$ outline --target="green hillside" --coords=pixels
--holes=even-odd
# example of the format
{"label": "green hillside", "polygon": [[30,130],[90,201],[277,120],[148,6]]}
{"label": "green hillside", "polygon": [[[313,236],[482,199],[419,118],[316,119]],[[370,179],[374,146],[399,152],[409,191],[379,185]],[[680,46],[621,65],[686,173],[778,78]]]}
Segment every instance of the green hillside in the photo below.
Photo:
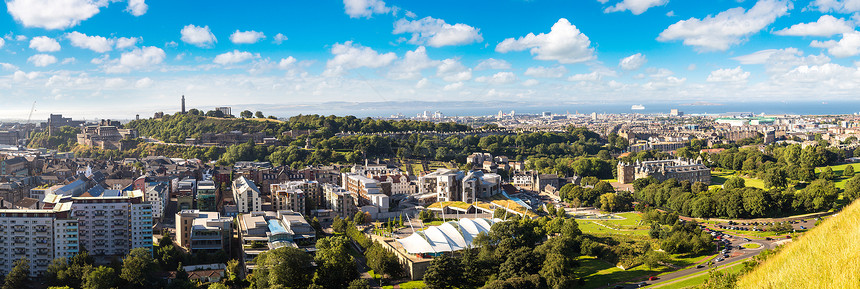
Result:
{"label": "green hillside", "polygon": [[837,215],[824,221],[821,225],[811,230],[791,243],[787,244],[783,250],[763,263],[750,273],[742,276],[738,283],[738,288],[860,288],[860,226],[860,202],[854,202]]}

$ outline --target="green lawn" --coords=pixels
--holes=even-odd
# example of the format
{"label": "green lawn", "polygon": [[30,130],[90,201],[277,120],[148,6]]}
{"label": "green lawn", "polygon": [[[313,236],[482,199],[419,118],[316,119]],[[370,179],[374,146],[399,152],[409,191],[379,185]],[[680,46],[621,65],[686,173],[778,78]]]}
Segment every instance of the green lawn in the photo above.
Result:
{"label": "green lawn", "polygon": [[756,243],[747,243],[742,245],[743,248],[752,249],[757,249],[761,247],[762,246]]}
{"label": "green lawn", "polygon": [[[694,288],[706,281],[709,275],[707,272],[696,276],[682,281],[659,287],[659,288],[672,289],[690,288]],[[739,264],[724,270],[719,270],[728,273],[736,273],[740,271],[744,266]],[[651,286],[647,288],[652,288]]]}
{"label": "green lawn", "polygon": [[[399,288],[407,289],[411,289],[424,288],[425,286],[423,281],[419,280],[417,281],[411,281],[403,283],[399,283]],[[395,287],[392,285],[387,285],[382,287],[384,289],[392,289]]]}
{"label": "green lawn", "polygon": [[[712,172],[711,176],[711,181],[712,185],[709,187],[718,187],[725,183],[729,179],[737,174],[733,171],[728,171],[724,170],[722,171],[718,171]],[[764,189],[764,184],[762,180],[753,178],[742,177],[745,181],[745,187],[754,187]]]}
{"label": "green lawn", "polygon": [[609,234],[626,235],[631,235],[648,236],[649,232],[649,229],[633,230],[619,230],[605,227],[597,224],[593,221],[583,220],[577,220],[579,227],[582,232],[586,234],[599,235]]}
{"label": "green lawn", "polygon": [[582,288],[599,288],[607,285],[625,281],[635,278],[653,275],[671,269],[663,266],[649,270],[643,265],[626,270],[623,270],[613,265],[589,256],[579,257],[580,266],[578,271],[583,273],[585,283]]}
{"label": "green lawn", "polygon": [[[839,177],[833,182],[837,188],[844,189],[845,185],[850,178],[845,177],[841,177],[844,170],[847,166],[853,166],[856,172],[860,168],[860,164],[843,164],[829,167],[833,170],[835,176]],[[824,167],[817,167],[816,170],[816,175],[820,174],[820,169]]]}

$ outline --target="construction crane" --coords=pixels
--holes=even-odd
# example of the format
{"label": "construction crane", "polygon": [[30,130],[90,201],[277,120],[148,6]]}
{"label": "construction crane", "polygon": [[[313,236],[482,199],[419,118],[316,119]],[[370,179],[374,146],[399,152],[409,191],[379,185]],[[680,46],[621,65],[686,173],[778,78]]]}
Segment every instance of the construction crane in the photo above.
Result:
{"label": "construction crane", "polygon": [[31,110],[28,116],[27,122],[25,123],[29,124],[31,120],[33,112],[34,112],[35,108],[36,101],[34,101],[32,105]]}

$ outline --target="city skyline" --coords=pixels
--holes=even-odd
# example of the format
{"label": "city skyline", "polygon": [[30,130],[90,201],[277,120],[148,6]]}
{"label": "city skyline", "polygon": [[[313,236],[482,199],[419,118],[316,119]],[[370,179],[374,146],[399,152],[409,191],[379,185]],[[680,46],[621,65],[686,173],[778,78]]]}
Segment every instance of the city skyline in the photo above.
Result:
{"label": "city skyline", "polygon": [[188,96],[187,107],[208,110],[218,106],[232,106],[234,111],[308,107],[328,115],[321,103],[489,102],[532,103],[543,107],[558,104],[734,102],[805,101],[849,101],[860,84],[860,72],[854,63],[860,50],[856,1],[713,1],[707,5],[675,0],[624,0],[472,2],[436,1],[429,3],[369,0],[231,5],[217,1],[206,7],[189,3],[63,0],[64,9],[44,9],[53,1],[35,0],[7,0],[0,22],[0,81],[3,118],[26,118],[36,100],[35,119],[52,112],[71,116],[148,117],[153,111],[178,112],[180,95]]}

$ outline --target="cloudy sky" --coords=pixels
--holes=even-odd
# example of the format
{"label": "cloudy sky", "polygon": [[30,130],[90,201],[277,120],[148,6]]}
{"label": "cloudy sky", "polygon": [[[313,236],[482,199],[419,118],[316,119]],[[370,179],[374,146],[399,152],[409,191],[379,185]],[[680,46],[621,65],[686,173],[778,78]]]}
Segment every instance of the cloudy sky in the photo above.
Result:
{"label": "cloudy sky", "polygon": [[130,117],[137,113],[147,117],[155,111],[176,111],[180,95],[185,95],[189,106],[208,110],[217,105],[231,105],[234,111],[310,107],[325,102],[526,102],[550,105],[557,103],[727,102],[758,101],[856,100],[860,86],[860,31],[860,0],[823,0],[801,1],[775,0],[467,0],[402,1],[386,0],[257,1],[50,0],[7,0],[0,22],[0,118],[25,118],[36,101],[35,119],[53,112],[82,117]]}

